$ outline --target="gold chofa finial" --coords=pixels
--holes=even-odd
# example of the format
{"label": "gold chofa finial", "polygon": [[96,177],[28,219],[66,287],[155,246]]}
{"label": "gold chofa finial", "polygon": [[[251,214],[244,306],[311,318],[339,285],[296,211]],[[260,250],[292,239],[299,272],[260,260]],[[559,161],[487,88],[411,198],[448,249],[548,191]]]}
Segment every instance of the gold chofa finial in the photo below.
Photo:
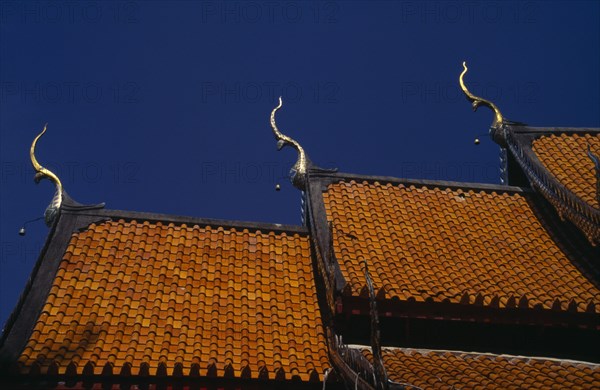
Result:
{"label": "gold chofa finial", "polygon": [[51,225],[57,214],[62,203],[63,195],[63,187],[61,182],[57,175],[41,165],[38,161],[35,155],[35,149],[38,141],[45,133],[47,129],[47,123],[46,123],[41,133],[36,136],[33,141],[30,150],[30,157],[32,165],[36,172],[34,178],[35,184],[39,183],[43,179],[47,179],[53,182],[56,187],[56,191],[52,201],[45,211],[45,220],[47,225]]}
{"label": "gold chofa finial", "polygon": [[502,126],[504,122],[504,119],[498,108],[495,104],[488,100],[478,97],[474,95],[469,91],[465,85],[464,80],[464,76],[468,70],[466,63],[467,62],[463,62],[464,69],[460,75],[459,80],[461,88],[467,98],[472,104],[473,110],[476,111],[479,105],[483,105],[493,110],[495,114],[495,118],[492,127],[496,128]]}
{"label": "gold chofa finial", "polygon": [[298,142],[280,132],[277,126],[275,118],[276,113],[282,106],[282,99],[280,96],[278,106],[273,109],[270,118],[270,123],[275,137],[277,141],[277,149],[280,150],[286,146],[291,146],[298,152],[298,159],[294,165],[290,170],[290,178],[294,186],[302,190],[305,190],[306,177],[309,161],[304,150]]}

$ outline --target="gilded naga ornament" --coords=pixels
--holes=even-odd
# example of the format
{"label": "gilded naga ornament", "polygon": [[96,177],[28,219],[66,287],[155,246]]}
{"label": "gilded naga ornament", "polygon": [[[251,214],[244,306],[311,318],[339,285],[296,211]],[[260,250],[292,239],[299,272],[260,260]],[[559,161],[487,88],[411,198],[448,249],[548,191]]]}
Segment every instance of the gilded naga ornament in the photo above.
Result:
{"label": "gilded naga ornament", "polygon": [[50,226],[58,214],[63,200],[64,192],[62,184],[59,178],[51,171],[41,165],[38,161],[35,155],[35,150],[37,142],[45,133],[47,129],[47,123],[41,133],[36,136],[33,141],[30,150],[30,157],[32,165],[36,172],[34,180],[37,185],[42,179],[47,179],[55,183],[56,191],[52,200],[48,207],[46,209],[44,215],[45,221],[47,226]]}
{"label": "gilded naga ornament", "polygon": [[463,67],[464,69],[460,75],[459,80],[460,86],[467,98],[472,104],[473,111],[477,111],[478,107],[482,105],[487,107],[494,111],[495,117],[491,127],[494,128],[500,128],[504,124],[505,120],[497,106],[493,102],[474,95],[469,91],[464,82],[464,76],[468,70],[466,63],[467,62],[463,62]]}
{"label": "gilded naga ornament", "polygon": [[310,163],[310,161],[301,145],[296,141],[280,132],[277,126],[275,118],[276,113],[282,106],[282,98],[279,96],[279,104],[271,111],[270,121],[273,133],[277,141],[277,149],[280,150],[286,146],[290,146],[296,150],[298,154],[298,158],[296,162],[290,170],[290,180],[294,186],[302,190],[306,189],[306,178]]}

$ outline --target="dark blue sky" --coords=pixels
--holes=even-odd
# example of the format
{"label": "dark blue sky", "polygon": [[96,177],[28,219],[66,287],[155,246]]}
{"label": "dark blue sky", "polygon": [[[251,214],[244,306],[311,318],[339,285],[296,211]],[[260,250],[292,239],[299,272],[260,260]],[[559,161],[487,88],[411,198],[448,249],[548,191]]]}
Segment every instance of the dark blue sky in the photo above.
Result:
{"label": "dark blue sky", "polygon": [[[300,224],[300,194],[284,177],[297,156],[290,148],[278,153],[267,119],[280,94],[285,99],[278,121],[280,129],[300,142],[317,165],[363,174],[498,183],[498,147],[485,136],[478,147],[472,139],[488,130],[493,115],[485,109],[473,114],[457,85],[463,59],[469,62],[467,81],[474,93],[493,100],[507,118],[535,125],[600,127],[600,2],[510,2],[330,1],[240,2],[84,1],[22,2],[4,1],[0,3],[0,145],[1,159],[0,230],[0,322],[4,322],[21,292],[48,232],[42,221],[29,225],[27,237],[16,235],[22,221],[41,216],[55,191],[48,181],[35,186],[27,152],[34,136],[49,122],[48,132],[38,145],[38,160],[57,173],[71,196],[81,203],[106,202],[108,208],[216,218]],[[281,182],[281,192],[273,190]]]}

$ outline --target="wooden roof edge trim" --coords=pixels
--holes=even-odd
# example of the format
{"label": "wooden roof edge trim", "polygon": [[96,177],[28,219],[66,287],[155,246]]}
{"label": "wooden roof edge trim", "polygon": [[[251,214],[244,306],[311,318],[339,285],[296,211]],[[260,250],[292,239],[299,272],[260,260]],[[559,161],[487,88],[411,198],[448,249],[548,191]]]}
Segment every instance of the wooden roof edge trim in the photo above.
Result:
{"label": "wooden roof edge trim", "polygon": [[[426,318],[434,320],[460,320],[469,322],[483,320],[491,320],[495,323],[527,323],[560,327],[565,326],[581,326],[600,329],[600,313],[583,311],[574,312],[567,309],[558,311],[554,309],[544,309],[533,307],[524,308],[518,307],[502,307],[484,306],[473,304],[466,304],[446,302],[428,302],[402,301],[390,298],[382,300],[377,300],[378,305],[379,317]],[[339,293],[338,297],[341,301],[341,311],[336,314],[350,313],[358,311],[362,315],[369,316],[369,299],[357,296],[345,296]]]}
{"label": "wooden roof edge trim", "polygon": [[27,283],[16,305],[4,326],[2,336],[0,336],[0,366],[15,362],[25,345],[35,326],[53,283],[57,271],[73,232],[81,225],[85,225],[88,221],[81,221],[81,217],[61,211],[56,222],[49,232],[44,245],[33,268]]}
{"label": "wooden roof edge trim", "polygon": [[185,224],[189,226],[197,225],[202,226],[221,227],[229,229],[235,229],[255,231],[298,234],[303,236],[307,236],[309,232],[306,227],[299,225],[291,225],[272,223],[229,220],[205,218],[164,214],[159,213],[128,211],[123,210],[98,209],[94,210],[79,210],[73,211],[64,209],[64,213],[73,214],[90,217],[93,221],[94,217],[98,220],[117,220],[122,219],[128,221],[146,221],[152,223],[172,223],[177,225],[181,225]]}
{"label": "wooden roof edge trim", "polygon": [[316,268],[321,273],[320,277],[325,281],[325,286],[327,290],[325,294],[332,314],[335,309],[335,293],[348,283],[344,278],[338,261],[334,257],[332,235],[327,217],[320,180],[311,180],[310,173],[308,177],[307,194],[307,208],[308,212],[307,225],[311,235],[314,246],[316,259],[319,263]]}
{"label": "wooden roof edge trim", "polygon": [[[475,358],[480,357],[486,357],[495,358],[500,357],[510,359],[532,360],[543,361],[550,361],[558,363],[563,363],[575,365],[584,365],[591,368],[596,368],[600,367],[600,363],[589,362],[580,360],[556,358],[555,357],[520,355],[502,354],[498,354],[487,352],[468,351],[439,349],[417,348],[404,347],[382,346],[382,351],[400,351],[424,353],[424,354],[433,353],[440,354],[449,353],[466,357],[471,357]],[[359,344],[348,344],[348,347],[361,350],[370,350],[370,346]]]}
{"label": "wooden roof edge trim", "polygon": [[346,181],[366,182],[370,184],[377,182],[381,184],[399,184],[410,185],[434,188],[470,190],[488,192],[515,193],[533,193],[534,191],[529,188],[497,184],[462,182],[438,180],[427,180],[404,178],[400,178],[385,176],[376,176],[348,173],[332,173],[328,174],[315,176],[314,181],[319,181],[323,192],[325,192],[330,184]]}

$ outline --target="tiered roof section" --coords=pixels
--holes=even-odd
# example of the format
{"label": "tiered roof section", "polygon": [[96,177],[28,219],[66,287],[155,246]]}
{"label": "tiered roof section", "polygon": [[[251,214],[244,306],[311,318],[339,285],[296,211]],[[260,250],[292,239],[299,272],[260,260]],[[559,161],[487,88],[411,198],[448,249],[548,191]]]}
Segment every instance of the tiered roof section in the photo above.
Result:
{"label": "tiered roof section", "polygon": [[[383,359],[392,387],[413,389],[448,389],[454,388],[485,389],[533,389],[568,388],[591,389],[600,387],[600,365],[578,361],[543,359],[519,356],[470,353],[466,352],[426,350],[405,348],[383,348]],[[371,362],[374,358],[369,348],[356,347]]]}
{"label": "tiered roof section", "polygon": [[328,354],[313,275],[307,232],[302,228],[263,224],[248,224],[102,210],[84,214],[64,210],[41,258],[37,272],[11,324],[5,333],[1,352],[3,361],[19,361],[13,369],[13,375],[41,374],[53,377],[86,378],[96,383],[115,378],[166,378],[216,378],[266,384],[275,380],[292,380],[296,383],[320,381],[325,370],[329,367]]}
{"label": "tiered roof section", "polygon": [[[402,347],[401,342],[455,345],[454,336],[462,337],[474,350],[487,351],[489,347],[502,350],[502,346],[468,336],[468,331],[453,333],[458,323],[478,334],[489,332],[484,338],[528,337],[536,335],[530,347],[541,357],[533,358],[460,353],[414,353],[404,347],[393,354],[384,348],[383,358],[388,380],[429,389],[435,376],[432,366],[443,362],[454,381],[444,380],[434,385],[491,386],[502,388],[507,382],[522,383],[522,387],[568,386],[585,382],[590,389],[589,374],[597,381],[599,366],[591,363],[572,363],[544,358],[552,349],[549,344],[556,329],[567,329],[565,335],[573,344],[556,348],[571,356],[594,357],[594,352],[581,343],[597,338],[600,327],[600,248],[592,245],[577,227],[562,222],[552,206],[539,194],[529,189],[509,186],[401,179],[308,171],[308,213],[319,273],[327,290],[327,308],[323,307],[325,318],[335,317],[329,337],[332,363],[345,382],[357,380],[360,388],[388,388],[374,370],[374,366],[340,341],[349,330],[351,339],[369,340],[365,317],[373,318],[372,307],[374,298],[381,320],[386,321],[381,331],[381,337],[394,343],[384,345]],[[420,340],[419,333],[403,328],[417,318],[425,333],[438,331],[439,335]],[[370,297],[365,262],[376,291],[376,297]],[[559,379],[553,372],[559,369],[568,374],[568,379]],[[512,341],[504,350],[523,350]],[[454,373],[467,367],[468,378]],[[361,334],[355,327],[365,327]]]}
{"label": "tiered roof section", "polygon": [[371,265],[373,281],[380,297],[407,302],[462,304],[498,308],[523,308],[594,313],[600,308],[600,290],[595,283],[600,279],[597,270],[588,266],[599,255],[597,250],[583,246],[576,250],[560,244],[539,218],[542,211],[536,203],[534,194],[517,189],[453,188],[438,184],[419,184],[342,180],[329,184],[323,194],[323,201],[333,235],[333,252],[341,270],[344,295],[365,296],[366,289],[362,261],[366,258]]}
{"label": "tiered roof section", "polygon": [[316,247],[320,248],[321,270],[331,289],[329,300],[331,311],[369,312],[363,303],[368,296],[363,264],[367,260],[382,313],[387,316],[418,316],[453,319],[475,318],[505,322],[529,320],[545,323],[561,323],[567,317],[594,328],[600,325],[600,269],[596,261],[600,256],[600,248],[593,247],[576,228],[564,225],[549,204],[535,192],[517,187],[409,180],[341,174],[331,174],[312,177],[310,190],[313,230],[321,231]]}

